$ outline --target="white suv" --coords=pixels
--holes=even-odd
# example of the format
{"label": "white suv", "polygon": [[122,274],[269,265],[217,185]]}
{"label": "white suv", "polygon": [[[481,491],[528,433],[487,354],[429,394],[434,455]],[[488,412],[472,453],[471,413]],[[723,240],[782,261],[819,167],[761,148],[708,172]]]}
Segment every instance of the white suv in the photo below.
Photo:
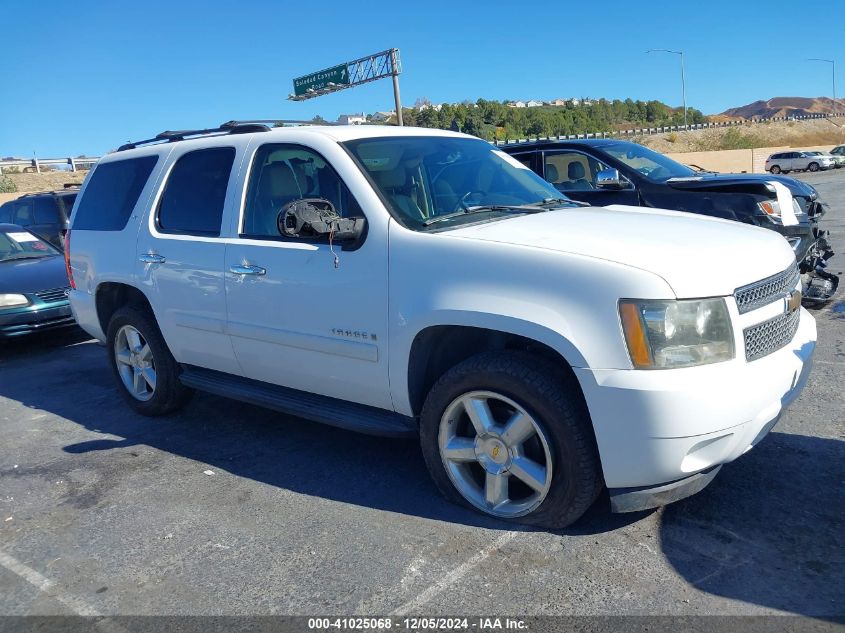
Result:
{"label": "white suv", "polygon": [[497,518],[559,528],[577,520],[607,485],[613,511],[639,510],[678,500],[703,488],[721,467],[760,442],[806,383],[816,339],[815,319],[800,306],[800,287],[792,250],[780,234],[764,229],[685,213],[637,207],[592,208],[569,200],[518,161],[477,138],[443,131],[377,126],[269,128],[254,122],[232,122],[212,131],[165,133],[153,141],[130,144],[103,158],[87,179],[73,214],[67,250],[73,312],[81,326],[106,345],[120,391],[135,410],[146,415],[167,414],[184,405],[196,388],[333,425],[379,435],[418,435],[431,476],[446,496]]}

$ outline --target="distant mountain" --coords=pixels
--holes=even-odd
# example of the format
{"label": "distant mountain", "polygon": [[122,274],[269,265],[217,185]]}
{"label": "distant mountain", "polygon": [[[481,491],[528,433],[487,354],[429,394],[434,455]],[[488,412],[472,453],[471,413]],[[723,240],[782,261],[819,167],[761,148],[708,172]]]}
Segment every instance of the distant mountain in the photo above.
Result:
{"label": "distant mountain", "polygon": [[[776,97],[765,101],[761,100],[739,107],[729,109],[717,116],[729,118],[765,118],[787,116],[800,116],[812,114],[829,114],[833,112],[833,100],[828,97]],[[839,112],[845,112],[845,100],[837,99],[836,101]]]}

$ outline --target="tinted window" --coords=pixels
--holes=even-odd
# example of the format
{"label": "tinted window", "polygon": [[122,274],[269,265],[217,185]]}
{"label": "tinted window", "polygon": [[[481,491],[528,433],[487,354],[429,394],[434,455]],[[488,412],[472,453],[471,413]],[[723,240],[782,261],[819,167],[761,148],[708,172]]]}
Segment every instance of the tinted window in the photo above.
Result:
{"label": "tinted window", "polygon": [[167,232],[219,236],[222,217],[228,182],[235,154],[234,148],[214,148],[190,152],[179,158],[172,170],[160,201],[158,215],[158,226],[163,231]]}
{"label": "tinted window", "polygon": [[290,145],[267,144],[257,150],[250,175],[245,208],[242,234],[266,237],[280,237],[276,219],[283,206],[295,200],[306,198],[321,198],[330,200],[341,217],[363,216],[359,206],[346,186],[332,167],[316,152],[300,146]]}
{"label": "tinted window", "polygon": [[69,218],[71,214],[71,211],[78,194],[62,195],[58,199],[64,207],[65,215]]}
{"label": "tinted window", "polygon": [[0,206],[0,223],[10,223],[13,207],[13,203],[7,203],[7,204]]}
{"label": "tinted window", "polygon": [[87,185],[73,222],[73,229],[109,231],[118,231],[124,228],[143,188],[147,181],[158,159],[157,155],[116,161],[98,165]]}
{"label": "tinted window", "polygon": [[33,203],[32,198],[27,198],[15,202],[11,219],[11,223],[23,226],[28,226],[31,224]]}
{"label": "tinted window", "polygon": [[45,224],[55,224],[59,223],[57,202],[55,198],[47,196],[35,199],[33,223],[38,225]]}
{"label": "tinted window", "polygon": [[545,179],[561,191],[579,191],[596,189],[596,175],[607,167],[593,157],[577,152],[559,151],[561,152],[546,152],[544,156],[544,167]]}

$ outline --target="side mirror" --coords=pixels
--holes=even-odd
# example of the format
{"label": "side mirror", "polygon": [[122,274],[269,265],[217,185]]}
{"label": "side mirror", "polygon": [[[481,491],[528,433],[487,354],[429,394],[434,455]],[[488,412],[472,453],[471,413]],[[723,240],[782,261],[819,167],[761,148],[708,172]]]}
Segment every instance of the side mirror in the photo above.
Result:
{"label": "side mirror", "polygon": [[311,238],[326,236],[331,236],[333,240],[338,242],[356,240],[363,235],[366,221],[364,217],[348,218],[341,218],[329,200],[317,198],[295,200],[285,205],[277,216],[277,225],[280,234],[288,237]]}
{"label": "side mirror", "polygon": [[628,181],[622,177],[617,169],[613,168],[610,168],[599,171],[596,175],[596,188],[601,189],[616,190],[625,189],[628,185]]}

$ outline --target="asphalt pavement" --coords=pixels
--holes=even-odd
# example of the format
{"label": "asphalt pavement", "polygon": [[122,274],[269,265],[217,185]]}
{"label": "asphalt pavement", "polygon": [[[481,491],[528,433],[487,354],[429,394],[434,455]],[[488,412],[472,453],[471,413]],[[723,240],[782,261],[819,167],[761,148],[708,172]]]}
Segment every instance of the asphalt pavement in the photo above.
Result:
{"label": "asphalt pavement", "polygon": [[[723,470],[701,494],[656,511],[613,516],[603,496],[582,521],[560,532],[515,528],[451,505],[439,496],[426,472],[417,443],[360,436],[201,393],[181,414],[153,420],[134,415],[118,396],[103,349],[80,333],[47,336],[0,346],[0,615],[261,614],[672,614],[805,614],[827,621],[845,610],[845,285],[835,301],[815,312],[820,341],[809,385],[766,440]],[[838,255],[830,265],[834,273],[845,271],[845,171],[797,175],[815,185],[830,208],[825,222]]]}

